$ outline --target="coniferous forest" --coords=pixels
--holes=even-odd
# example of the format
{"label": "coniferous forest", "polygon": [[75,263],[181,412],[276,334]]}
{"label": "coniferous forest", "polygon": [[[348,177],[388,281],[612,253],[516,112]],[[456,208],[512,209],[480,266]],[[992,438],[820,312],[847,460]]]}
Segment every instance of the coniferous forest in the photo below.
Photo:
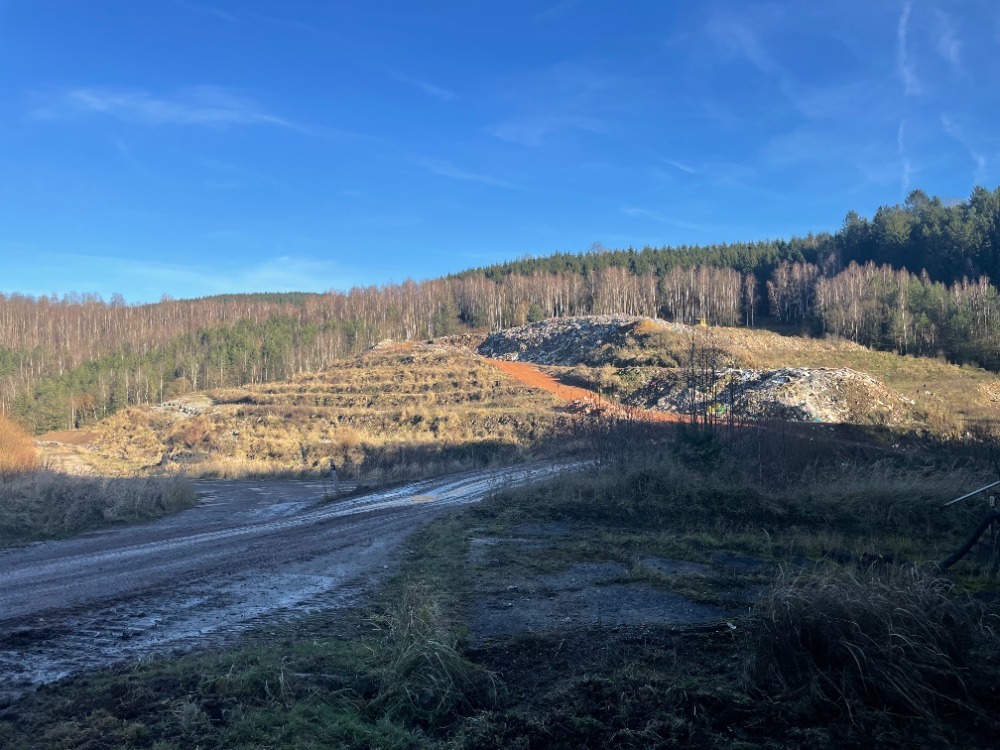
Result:
{"label": "coniferous forest", "polygon": [[966,201],[948,203],[915,190],[902,205],[883,206],[869,219],[850,211],[838,232],[744,243],[563,253],[473,269],[441,279],[353,289],[348,292],[233,295],[128,306],[118,295],[107,302],[93,295],[36,298],[16,294],[0,295],[0,411],[10,414],[36,432],[78,427],[100,419],[127,405],[155,403],[195,390],[281,379],[363,350],[383,339],[423,339],[472,330],[493,330],[557,316],[620,313],[722,325],[787,326],[815,336],[837,334],[871,347],[1000,369],[1000,191],[976,187]]}

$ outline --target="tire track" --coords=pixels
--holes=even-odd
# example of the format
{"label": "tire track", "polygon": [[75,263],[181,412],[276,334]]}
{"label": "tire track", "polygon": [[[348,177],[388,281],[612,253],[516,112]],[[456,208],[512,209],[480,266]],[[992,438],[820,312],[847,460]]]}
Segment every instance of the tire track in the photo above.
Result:
{"label": "tire track", "polygon": [[501,486],[516,486],[582,465],[552,463],[496,470],[468,472],[409,484],[332,503],[321,502],[324,484],[315,482],[199,481],[203,503],[197,508],[145,525],[92,533],[72,539],[33,544],[0,553],[0,707],[38,686],[76,673],[148,656],[217,645],[261,623],[291,619],[304,613],[345,607],[371,594],[392,568],[394,552],[413,531],[449,509],[478,501]]}

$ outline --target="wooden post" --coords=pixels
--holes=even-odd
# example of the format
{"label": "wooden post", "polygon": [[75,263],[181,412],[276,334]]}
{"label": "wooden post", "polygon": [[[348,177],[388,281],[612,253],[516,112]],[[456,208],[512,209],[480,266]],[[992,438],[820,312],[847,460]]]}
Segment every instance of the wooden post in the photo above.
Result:
{"label": "wooden post", "polygon": [[339,480],[335,463],[331,458],[330,465],[330,479],[332,483],[332,493],[333,497],[339,497]]}

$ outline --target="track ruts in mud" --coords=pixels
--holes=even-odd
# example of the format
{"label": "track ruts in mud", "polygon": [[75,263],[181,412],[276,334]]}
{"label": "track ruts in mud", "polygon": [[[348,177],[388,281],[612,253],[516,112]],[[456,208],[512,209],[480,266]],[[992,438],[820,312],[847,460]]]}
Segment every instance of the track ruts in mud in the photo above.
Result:
{"label": "track ruts in mud", "polygon": [[322,502],[326,486],[316,481],[199,481],[200,506],[149,524],[90,533],[71,539],[0,550],[0,707],[41,684],[124,661],[220,644],[254,626],[348,605],[372,592],[393,566],[396,550],[412,532],[448,509],[477,501],[498,487],[528,482],[571,468],[572,464],[538,464],[526,467],[467,472],[382,490],[334,502]]}

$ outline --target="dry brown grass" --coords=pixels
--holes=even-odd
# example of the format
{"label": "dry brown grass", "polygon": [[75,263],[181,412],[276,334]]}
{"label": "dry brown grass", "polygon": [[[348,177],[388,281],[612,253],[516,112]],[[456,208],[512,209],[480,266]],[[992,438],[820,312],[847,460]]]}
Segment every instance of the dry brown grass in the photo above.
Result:
{"label": "dry brown grass", "polygon": [[162,478],[110,478],[76,477],[44,471],[37,471],[6,479],[0,485],[0,545],[25,543],[32,540],[68,536],[98,527],[155,518],[193,506],[197,500],[193,485],[182,477]]}
{"label": "dry brown grass", "polygon": [[34,441],[21,427],[4,416],[0,413],[0,477],[4,478],[29,472],[35,469],[37,462],[37,452],[35,448]]}
{"label": "dry brown grass", "polygon": [[184,471],[201,475],[229,477],[274,474],[324,474],[333,460],[343,475],[390,479],[515,460],[551,440],[572,418],[557,411],[558,400],[505,378],[488,363],[467,350],[454,347],[420,345],[407,349],[377,349],[355,359],[338,362],[321,372],[303,374],[287,381],[208,393],[213,404],[197,415],[178,408],[131,408],[98,425],[99,469],[111,473]]}

